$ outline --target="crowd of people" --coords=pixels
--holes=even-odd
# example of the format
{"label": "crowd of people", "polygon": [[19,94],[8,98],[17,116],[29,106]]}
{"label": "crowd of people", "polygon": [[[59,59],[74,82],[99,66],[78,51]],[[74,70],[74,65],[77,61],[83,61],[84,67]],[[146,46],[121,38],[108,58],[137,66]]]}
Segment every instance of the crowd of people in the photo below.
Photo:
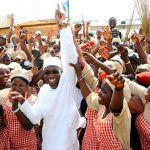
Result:
{"label": "crowd of people", "polygon": [[33,32],[18,26],[13,29],[11,27],[8,35],[0,35],[0,150],[89,150],[150,150],[150,144],[150,54],[150,39],[145,38],[144,31],[141,26],[138,33],[135,30],[132,34],[125,37],[117,27],[117,21],[115,17],[111,17],[108,22],[108,26],[96,32],[96,36],[89,32],[90,23],[76,24],[73,27],[70,23],[62,21],[64,15],[57,8],[55,18],[58,23],[58,28],[54,31],[50,31],[47,36],[42,36],[41,31]]}

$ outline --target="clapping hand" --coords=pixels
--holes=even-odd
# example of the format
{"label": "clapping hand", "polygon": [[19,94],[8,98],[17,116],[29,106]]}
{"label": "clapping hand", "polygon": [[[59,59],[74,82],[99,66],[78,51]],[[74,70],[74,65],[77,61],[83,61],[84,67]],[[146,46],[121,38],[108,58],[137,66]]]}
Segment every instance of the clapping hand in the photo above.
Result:
{"label": "clapping hand", "polygon": [[18,102],[22,104],[25,100],[23,96],[19,93],[15,91],[13,91],[9,93],[9,100],[12,104],[17,103],[18,103]]}

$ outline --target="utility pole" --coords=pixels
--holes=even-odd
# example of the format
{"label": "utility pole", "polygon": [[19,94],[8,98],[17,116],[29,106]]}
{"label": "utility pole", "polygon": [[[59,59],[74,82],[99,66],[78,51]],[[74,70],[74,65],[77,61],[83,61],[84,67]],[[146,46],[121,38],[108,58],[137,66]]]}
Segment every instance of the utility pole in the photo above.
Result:
{"label": "utility pole", "polygon": [[70,20],[70,1],[68,0],[68,20]]}

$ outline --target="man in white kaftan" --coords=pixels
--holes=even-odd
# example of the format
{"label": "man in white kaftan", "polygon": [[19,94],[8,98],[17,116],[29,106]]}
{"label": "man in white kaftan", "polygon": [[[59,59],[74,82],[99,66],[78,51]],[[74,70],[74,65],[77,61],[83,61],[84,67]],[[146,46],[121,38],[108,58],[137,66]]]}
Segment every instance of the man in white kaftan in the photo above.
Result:
{"label": "man in white kaftan", "polygon": [[[76,129],[77,129],[79,123],[80,117],[76,104],[76,102],[79,97],[79,89],[76,88],[76,78],[74,70],[75,69],[71,67],[69,63],[71,63],[75,64],[77,60],[77,56],[76,49],[74,45],[72,36],[72,32],[70,27],[68,27],[61,30],[60,30],[61,52],[61,60],[63,71],[63,72],[60,78],[59,83],[56,89],[51,88],[50,84],[45,84],[40,90],[40,91],[38,95],[38,99],[36,104],[32,106],[26,101],[25,100],[21,106],[20,104],[20,108],[23,113],[28,117],[33,124],[37,124],[41,119],[44,119],[43,123],[42,134],[43,139],[42,146],[42,150],[79,150],[79,144],[78,142]],[[53,61],[50,65],[55,65]]]}

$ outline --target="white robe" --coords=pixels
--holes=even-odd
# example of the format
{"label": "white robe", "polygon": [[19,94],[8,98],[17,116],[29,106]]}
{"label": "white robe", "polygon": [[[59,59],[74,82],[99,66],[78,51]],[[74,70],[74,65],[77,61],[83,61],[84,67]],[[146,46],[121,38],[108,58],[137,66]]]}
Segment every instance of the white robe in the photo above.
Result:
{"label": "white robe", "polygon": [[52,89],[48,84],[45,84],[40,90],[38,97],[37,103],[32,107],[29,103],[25,101],[20,107],[21,111],[30,119],[32,123],[36,124],[37,123],[43,118],[45,119],[44,120],[42,132],[43,139],[42,146],[42,150],[79,150],[79,144],[78,142],[76,130],[79,124],[80,117],[76,104],[76,102],[79,97],[79,89],[76,88],[76,76],[74,70],[69,64],[70,63],[76,63],[77,59],[77,55],[75,47],[73,43],[71,28],[67,27],[68,28],[65,28],[60,31],[61,51],[61,58],[63,69],[63,73],[61,76],[58,87],[56,89]]}

